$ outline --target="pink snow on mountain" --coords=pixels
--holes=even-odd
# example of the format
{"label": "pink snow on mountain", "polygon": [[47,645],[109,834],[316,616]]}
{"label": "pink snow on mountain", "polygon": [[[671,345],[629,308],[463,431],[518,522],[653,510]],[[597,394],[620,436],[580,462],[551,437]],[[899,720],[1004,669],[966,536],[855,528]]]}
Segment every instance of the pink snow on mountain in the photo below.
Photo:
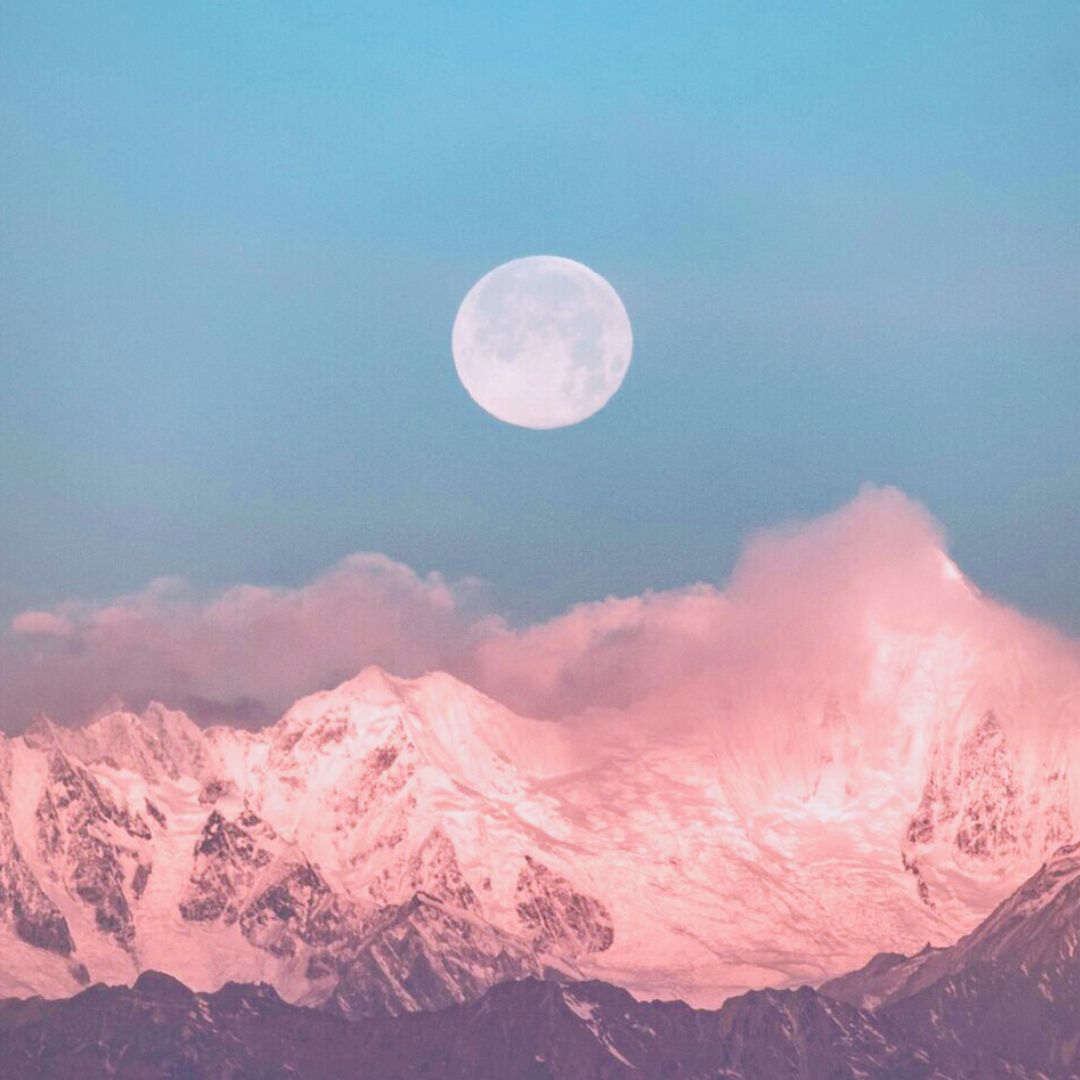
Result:
{"label": "pink snow on mountain", "polygon": [[[72,604],[19,618],[2,647],[9,708],[49,688],[68,707],[82,681],[97,695],[157,691],[172,708],[191,701],[208,713],[250,701],[249,726],[299,688],[312,691],[256,731],[200,726],[171,708],[106,709],[78,729],[36,720],[22,736],[0,740],[0,839],[13,907],[0,913],[4,948],[27,953],[28,991],[69,991],[80,977],[128,979],[147,966],[162,967],[203,989],[230,978],[271,980],[293,1001],[337,1000],[342,1010],[370,1008],[373,994],[405,1009],[464,999],[496,981],[555,967],[707,1005],[748,987],[820,981],[862,963],[874,953],[954,942],[1075,834],[1080,815],[1080,660],[1076,643],[982,595],[949,558],[939,529],[918,506],[894,489],[868,489],[835,514],[753,536],[724,590],[705,585],[586,604],[539,625],[516,630],[478,606],[477,584],[419,575],[382,557],[354,557],[300,590],[237,588],[200,602],[174,581],[101,606]],[[435,966],[422,993],[394,967],[407,954]],[[448,667],[407,679],[366,664],[373,656],[406,672]]]}

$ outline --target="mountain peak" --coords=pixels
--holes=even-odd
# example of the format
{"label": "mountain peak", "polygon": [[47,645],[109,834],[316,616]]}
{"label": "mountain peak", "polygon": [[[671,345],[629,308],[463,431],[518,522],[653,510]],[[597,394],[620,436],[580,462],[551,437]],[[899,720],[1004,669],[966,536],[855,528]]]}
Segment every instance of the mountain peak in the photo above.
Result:
{"label": "mountain peak", "polygon": [[25,730],[22,737],[27,746],[38,749],[54,745],[57,740],[57,726],[49,717],[42,713],[37,713]]}
{"label": "mountain peak", "polygon": [[358,674],[327,693],[331,695],[346,694],[351,698],[374,704],[396,703],[406,699],[422,699],[430,701],[457,699],[464,699],[470,702],[477,700],[489,702],[488,698],[469,684],[442,670],[434,669],[411,678],[394,676],[378,665],[367,665]]}
{"label": "mountain peak", "polygon": [[364,700],[378,701],[387,700],[397,700],[400,695],[400,688],[405,681],[389,674],[386,670],[377,665],[369,664],[356,675],[340,684],[331,694],[346,693],[350,696]]}
{"label": "mountain peak", "polygon": [[146,970],[139,975],[134,984],[134,989],[141,994],[158,1000],[179,1003],[187,1003],[195,999],[195,994],[183,983],[172,976],[156,970]]}
{"label": "mountain peak", "polygon": [[1030,915],[1047,909],[1058,902],[1064,891],[1080,878],[1080,843],[1070,843],[1058,848],[1032,877],[1014,894],[1006,900],[972,936],[999,923],[1003,929],[1010,926],[1018,915]]}

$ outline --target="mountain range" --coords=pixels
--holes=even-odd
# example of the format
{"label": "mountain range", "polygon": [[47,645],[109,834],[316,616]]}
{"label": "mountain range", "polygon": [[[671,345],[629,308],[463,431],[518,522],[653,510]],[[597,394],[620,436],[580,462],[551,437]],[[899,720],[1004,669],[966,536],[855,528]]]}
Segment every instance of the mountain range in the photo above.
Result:
{"label": "mountain range", "polygon": [[437,1076],[446,1080],[581,1080],[662,1077],[701,1080],[817,1080],[822,1077],[942,1080],[1007,1077],[1036,1080],[1080,1075],[1080,960],[1076,950],[1080,880],[1080,844],[1062,847],[1036,875],[953,948],[924,950],[912,957],[880,954],[863,968],[815,989],[754,991],[728,999],[719,1010],[696,1010],[681,1002],[642,1001],[604,982],[530,977],[499,982],[475,1001],[434,1010],[345,1019],[335,1013],[286,1004],[271,987],[233,984],[199,995],[165,973],[143,972],[131,988],[96,985],[65,1001],[27,1000],[0,1001],[0,1078],[40,1078],[111,1075],[149,1077],[362,1077],[378,1080]]}
{"label": "mountain range", "polygon": [[[508,1033],[525,1023],[522,1001],[550,1011],[555,1028],[601,1025],[602,1068],[656,1069],[670,1028],[672,1045],[701,1045],[669,1075],[828,1075],[865,1057],[864,1075],[935,1075],[925,1069],[968,1068],[968,1042],[951,1059],[930,1030],[964,1002],[980,1004],[954,1024],[973,1033],[1016,993],[1022,1010],[1052,1031],[1068,1032],[1056,1010],[1072,979],[1074,838],[1079,809],[1074,656],[1034,630],[1011,635],[946,559],[941,584],[981,617],[912,628],[876,623],[843,679],[752,679],[756,697],[733,699],[714,683],[689,677],[657,707],[589,710],[553,721],[523,718],[444,672],[400,680],[373,666],[335,688],[304,697],[263,730],[199,726],[183,713],[152,703],[139,713],[110,707],[79,728],[37,717],[20,736],[0,737],[0,984],[12,1045],[60,1008],[136,1011],[157,995],[182,994],[196,1034],[209,1015],[219,1031],[229,1008],[285,1010],[302,1025],[359,1024],[367,1031],[436,1031],[449,1014]],[[1036,1075],[1044,1058],[986,1038],[984,1048]],[[488,1050],[466,1040],[458,1049],[474,1075],[527,1075],[468,1057]],[[754,1060],[757,1029],[794,1072]],[[813,1044],[838,1055],[811,1067],[801,1040],[811,1030]],[[537,1075],[580,1075],[548,1061]],[[1072,1059],[1064,1033],[1053,1067]],[[636,1044],[626,1026],[658,1035]]]}
{"label": "mountain range", "polygon": [[1054,726],[1018,731],[1017,719],[1064,712],[998,663],[976,666],[951,643],[883,642],[859,697],[822,687],[792,706],[786,725],[736,742],[702,725],[644,721],[599,709],[562,722],[523,719],[445,673],[403,681],[372,667],[336,688],[301,699],[273,725],[255,732],[229,727],[202,729],[181,713],[153,704],[140,714],[108,710],[79,729],[37,718],[20,737],[0,738],[0,946],[0,994],[70,995],[88,982],[131,983],[142,970],[161,970],[202,992],[233,982],[269,982],[290,1003],[334,1008],[345,1017],[434,1008],[475,998],[497,982],[555,971],[709,1008],[746,989],[817,984],[857,967],[878,951],[909,952],[956,941],[1074,834],[1076,787],[1070,745]]}

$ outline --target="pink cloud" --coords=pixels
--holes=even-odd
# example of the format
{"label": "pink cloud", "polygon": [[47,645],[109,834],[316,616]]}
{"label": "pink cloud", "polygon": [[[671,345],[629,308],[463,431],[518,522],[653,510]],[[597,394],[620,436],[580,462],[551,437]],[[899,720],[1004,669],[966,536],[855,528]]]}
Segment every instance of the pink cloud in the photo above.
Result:
{"label": "pink cloud", "polygon": [[506,628],[481,638],[466,659],[466,676],[502,702],[526,713],[543,716],[559,715],[593,706],[625,707],[655,689],[708,666],[732,616],[730,600],[714,587],[700,583],[685,589],[583,604],[547,622],[517,631]]}
{"label": "pink cloud", "polygon": [[759,533],[749,539],[725,590],[702,584],[687,589],[582,605],[546,623],[517,632],[507,631],[480,641],[473,652],[474,679],[511,705],[547,715],[590,706],[624,707],[691,676],[713,673],[737,682],[771,684],[836,675],[865,660],[871,622],[879,617],[895,627],[934,624],[976,594],[943,572],[949,566],[940,529],[922,508],[897,490],[866,487],[849,505],[814,521],[793,523]]}
{"label": "pink cloud", "polygon": [[44,637],[67,637],[72,633],[72,627],[67,620],[53,613],[40,611],[26,611],[16,616],[11,623],[11,631],[17,635]]}
{"label": "pink cloud", "polygon": [[206,718],[268,719],[300,694],[350,676],[368,662],[406,675],[448,665],[450,651],[464,646],[487,625],[484,616],[475,614],[477,582],[448,582],[437,574],[422,575],[380,554],[358,554],[349,557],[305,586],[288,589],[241,585],[202,599],[183,580],[157,579],[140,592],[102,604],[65,603],[54,612],[28,612],[16,617],[0,647],[0,707],[7,727],[19,727],[37,710],[74,720],[116,694],[134,704],[151,697],[191,708]]}
{"label": "pink cloud", "polygon": [[6,726],[19,728],[36,709],[74,719],[116,693],[136,704],[150,695],[209,719],[251,723],[270,718],[303,693],[347,677],[372,662],[404,676],[445,668],[524,714],[550,717],[606,708],[666,723],[754,724],[756,718],[792,714],[823,695],[864,696],[880,673],[882,642],[906,642],[916,652],[946,638],[991,651],[1036,642],[1027,664],[1055,664],[1055,680],[1077,678],[1077,646],[981,596],[948,559],[941,530],[921,507],[894,489],[865,488],[849,505],[818,519],[764,531],[750,538],[725,589],[708,584],[582,604],[546,622],[515,629],[483,605],[479,583],[421,574],[380,554],[353,555],[306,585],[290,589],[240,585],[205,599],[174,578],[157,580],[139,593],[99,605],[71,603],[18,616],[0,646],[0,693]]}

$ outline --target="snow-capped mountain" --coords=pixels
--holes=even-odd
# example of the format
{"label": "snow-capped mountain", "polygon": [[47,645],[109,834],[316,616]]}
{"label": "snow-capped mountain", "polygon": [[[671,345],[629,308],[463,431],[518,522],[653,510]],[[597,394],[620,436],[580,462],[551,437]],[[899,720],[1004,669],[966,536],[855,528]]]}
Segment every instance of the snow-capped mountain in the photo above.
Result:
{"label": "snow-capped mountain", "polygon": [[1080,1048],[1076,1037],[1080,1020],[1080,843],[1063,846],[1024,884],[954,946],[939,949],[927,948],[913,956],[879,955],[861,969],[823,984],[821,994],[854,1006],[874,1009],[874,1015],[894,1023],[902,1041],[934,1048],[936,1059],[949,1063],[946,1075],[1069,1077],[1080,1075]]}
{"label": "snow-capped mountain", "polygon": [[1077,998],[1080,982],[1080,844],[1072,843],[1057,850],[1025,884],[995,908],[988,917],[953,946],[937,949],[927,947],[912,956],[882,954],[860,969],[825,983],[821,990],[835,998],[868,1007],[891,1004],[913,996],[941,981],[991,969],[1001,972],[1020,973],[1033,980],[1040,993],[1049,1001]]}
{"label": "snow-capped mountain", "polygon": [[1028,657],[984,657],[985,642],[882,637],[863,683],[755,703],[714,701],[687,684],[695,709],[770,708],[785,721],[751,726],[741,743],[701,723],[683,725],[600,711],[553,723],[523,719],[444,673],[401,681],[371,667],[339,687],[299,700],[277,723],[258,732],[198,727],[182,714],[154,705],[141,715],[117,710],[73,730],[39,719],[21,736],[0,742],[0,994],[64,996],[90,980],[129,984],[145,969],[165,970],[199,991],[231,981],[272,983],[287,1001],[325,1006],[347,1017],[432,1008],[476,998],[496,982],[548,973],[606,979],[640,993],[711,1005],[748,988],[822,982],[884,949],[907,954],[926,941],[944,944],[970,928],[1073,832],[1077,794],[1068,722],[1076,703],[1033,690]]}
{"label": "snow-capped mountain", "polygon": [[[144,971],[132,988],[95,986],[61,1002],[0,1000],[0,1077],[66,1077],[74,1075],[330,1077],[356,1073],[373,1078],[438,1075],[446,1080],[582,1080],[661,1076],[691,1080],[816,1080],[820,1077],[954,1080],[958,1077],[1008,1077],[1035,1080],[1075,1077],[1080,1067],[1080,955],[1077,951],[1080,846],[1064,847],[975,930],[952,948],[926,950],[911,958],[881,955],[863,969],[814,989],[753,991],[727,1000],[719,1010],[695,1010],[681,1002],[637,1001],[623,989],[598,981],[527,978],[498,982],[472,1002],[426,1011],[353,1017],[288,1005],[268,986],[230,985],[199,995],[165,974]],[[843,1000],[874,993],[878,1002]]]}

